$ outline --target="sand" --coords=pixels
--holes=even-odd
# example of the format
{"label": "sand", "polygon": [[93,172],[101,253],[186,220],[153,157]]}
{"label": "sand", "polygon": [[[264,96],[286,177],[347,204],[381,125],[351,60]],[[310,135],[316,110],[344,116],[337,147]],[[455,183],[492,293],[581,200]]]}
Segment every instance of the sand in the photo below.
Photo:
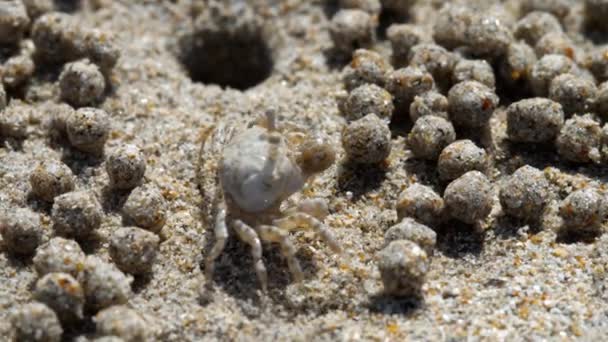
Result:
{"label": "sand", "polygon": [[[149,321],[150,341],[238,340],[251,341],[462,340],[600,340],[608,334],[606,278],[596,270],[608,260],[592,252],[598,241],[559,240],[553,230],[557,200],[553,201],[541,230],[502,217],[497,195],[492,213],[481,231],[453,222],[438,230],[438,243],[423,290],[424,300],[401,299],[382,295],[382,285],[374,257],[383,244],[383,233],[396,222],[395,202],[402,189],[417,181],[443,191],[434,164],[416,160],[404,143],[405,126],[393,128],[393,149],[387,162],[377,167],[353,167],[345,164],[339,136],[346,122],[339,113],[335,96],[342,88],[340,73],[343,65],[326,57],[331,44],[327,29],[331,8],[322,1],[275,0],[261,7],[265,22],[273,27],[270,45],[274,61],[271,75],[262,82],[243,91],[193,81],[176,56],[179,36],[193,23],[190,1],[91,1],[100,7],[86,6],[72,13],[85,24],[116,33],[122,56],[112,74],[112,90],[100,106],[112,116],[112,131],[105,150],[126,142],[139,144],[148,160],[145,182],[158,184],[169,204],[168,219],[162,231],[158,259],[150,276],[137,278],[132,286],[134,294],[128,304]],[[315,180],[306,194],[328,199],[331,213],[326,222],[347,254],[341,259],[313,235],[298,232],[294,237],[306,279],[294,284],[277,246],[264,244],[264,260],[269,272],[269,293],[261,294],[247,245],[232,238],[217,262],[213,290],[206,285],[203,260],[214,238],[209,222],[210,186],[205,172],[198,173],[200,145],[210,127],[221,121],[249,122],[269,107],[276,108],[280,122],[287,122],[327,134],[338,149],[338,162]],[[109,234],[122,225],[120,206],[127,195],[110,191],[104,164],[49,139],[49,103],[57,100],[57,83],[41,77],[33,79],[29,89],[31,110],[26,140],[5,139],[0,146],[0,210],[29,206],[41,215],[46,240],[53,236],[49,205],[30,197],[29,172],[41,158],[62,158],[77,176],[76,188],[94,190],[105,211],[96,241],[81,244],[85,252],[108,259]],[[564,165],[553,152],[535,148],[513,149],[505,146],[505,115],[502,103],[482,141],[496,162],[489,174],[496,190],[502,179],[524,163],[547,169],[562,196],[585,183],[602,184],[605,177],[601,167]],[[30,258],[18,258],[5,251],[0,240],[0,341],[10,337],[9,313],[12,308],[31,301],[31,289],[37,278]],[[88,341],[96,336],[90,312],[82,325],[65,327],[65,340]],[[430,4],[421,4],[411,20],[425,23],[425,15],[434,11]],[[391,46],[381,38],[375,48],[388,58]],[[203,177],[203,192],[198,184]]]}

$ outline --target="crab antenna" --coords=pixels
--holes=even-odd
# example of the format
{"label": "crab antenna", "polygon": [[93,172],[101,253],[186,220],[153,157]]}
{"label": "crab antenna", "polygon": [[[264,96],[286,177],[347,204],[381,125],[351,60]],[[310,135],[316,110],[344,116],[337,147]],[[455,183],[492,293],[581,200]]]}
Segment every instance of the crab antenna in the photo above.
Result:
{"label": "crab antenna", "polygon": [[274,109],[270,109],[268,110],[267,110],[265,114],[266,114],[267,127],[270,132],[271,130],[271,132],[276,130],[276,113]]}
{"label": "crab antenna", "polygon": [[276,122],[276,111],[273,109],[269,109],[265,112],[266,122],[266,127],[269,132],[268,137],[269,146],[268,157],[267,157],[263,172],[272,178],[273,176],[277,161],[279,157],[279,146],[281,141],[281,137],[277,131]]}

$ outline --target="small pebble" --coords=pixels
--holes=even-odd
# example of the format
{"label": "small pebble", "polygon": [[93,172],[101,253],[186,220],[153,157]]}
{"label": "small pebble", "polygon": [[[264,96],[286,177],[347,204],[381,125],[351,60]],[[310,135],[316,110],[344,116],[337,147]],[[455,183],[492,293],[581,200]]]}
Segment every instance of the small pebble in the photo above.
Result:
{"label": "small pebble", "polygon": [[39,215],[28,208],[17,208],[6,211],[0,215],[0,233],[3,239],[3,243],[6,249],[13,254],[24,255],[32,255],[41,241],[43,233]]}
{"label": "small pebble", "polygon": [[26,9],[21,0],[5,0],[0,3],[0,44],[5,45],[15,44],[20,41],[30,25],[30,18],[28,17]]}
{"label": "small pebble", "polygon": [[535,47],[535,52],[539,58],[546,55],[553,54],[563,55],[573,60],[576,60],[576,53],[577,49],[572,41],[565,33],[561,32],[549,32],[539,39]]}
{"label": "small pebble", "polygon": [[371,16],[363,10],[355,9],[344,9],[337,12],[332,19],[329,30],[330,36],[333,42],[335,51],[339,54],[345,57],[350,57],[352,52],[357,49],[370,47],[375,42],[375,22]]}
{"label": "small pebble", "polygon": [[85,299],[82,287],[74,277],[66,273],[48,273],[37,281],[33,295],[34,299],[47,305],[54,310],[61,322],[65,324],[72,323],[82,319]]}
{"label": "small pebble", "polygon": [[411,296],[416,297],[421,296],[421,289],[429,269],[429,260],[427,255],[422,248],[412,241],[404,240],[397,240],[391,242],[382,250],[377,255],[379,269],[384,287],[384,291],[387,295],[402,296]]}
{"label": "small pebble", "polygon": [[92,319],[95,323],[97,335],[115,336],[126,342],[148,341],[148,333],[151,327],[136,311],[123,305],[115,305],[101,311]]}
{"label": "small pebble", "polygon": [[8,58],[0,68],[0,71],[2,82],[6,88],[15,89],[25,84],[33,75],[35,71],[35,65],[31,55],[18,55]]}
{"label": "small pebble", "polygon": [[143,153],[136,145],[130,144],[124,144],[115,149],[108,157],[106,161],[105,167],[109,177],[110,185],[112,188],[121,190],[132,189],[140,184],[144,176],[146,169],[146,159]]}
{"label": "small pebble", "polygon": [[450,117],[455,125],[471,128],[477,128],[485,126],[498,104],[499,100],[498,96],[494,92],[494,91],[485,85],[475,81],[466,81],[457,84],[452,87],[448,94],[449,109]]}
{"label": "small pebble", "polygon": [[453,49],[466,44],[466,35],[467,29],[475,16],[475,12],[468,7],[460,4],[455,4],[448,2],[444,2],[444,4],[438,12],[435,21],[433,28],[433,39],[440,45],[448,49]]}
{"label": "small pebble", "polygon": [[[0,111],[0,136],[9,137],[22,140],[28,137],[28,122],[30,117],[31,107],[20,101],[11,100],[13,101],[7,107]],[[6,95],[3,88],[0,92],[0,107],[2,104],[3,99]],[[2,88],[1,84],[0,88]]]}
{"label": "small pebble", "polygon": [[72,191],[74,187],[75,178],[70,168],[61,161],[54,159],[48,159],[39,163],[30,174],[29,181],[32,188],[32,193],[37,197],[48,202],[52,202],[54,198],[64,193]]}
{"label": "small pebble", "polygon": [[444,201],[433,189],[428,186],[416,183],[405,189],[399,196],[396,207],[398,219],[399,221],[407,217],[411,217],[428,226],[433,227],[441,222],[444,209]]}
{"label": "small pebble", "polygon": [[85,254],[77,243],[73,240],[66,239],[59,237],[55,237],[37,248],[33,261],[34,266],[39,276],[43,276],[47,274],[57,272],[66,273],[76,277],[81,269],[85,258]]}
{"label": "small pebble", "polygon": [[518,39],[523,40],[531,46],[535,46],[540,39],[548,33],[553,32],[562,32],[562,28],[560,23],[556,17],[549,13],[538,11],[534,11],[527,14],[516,23],[514,29],[514,36]]}
{"label": "small pebble", "polygon": [[412,46],[409,57],[409,65],[413,67],[425,68],[432,76],[435,82],[443,87],[447,87],[450,83],[454,68],[458,60],[456,56],[441,46],[434,44],[429,44],[425,43]]}
{"label": "small pebble", "polygon": [[572,60],[562,55],[551,54],[544,56],[536,62],[530,75],[530,83],[533,93],[540,97],[545,97],[548,95],[550,84],[554,78],[562,74],[568,73],[574,70],[575,66],[572,61]]}
{"label": "small pebble", "polygon": [[407,65],[409,54],[412,47],[424,41],[424,32],[420,27],[410,24],[392,24],[387,30],[387,37],[391,44],[392,50],[392,58],[393,64],[399,67],[403,67]]}
{"label": "small pebble", "polygon": [[63,330],[57,316],[54,311],[44,304],[35,302],[22,305],[13,311],[10,317],[10,327],[13,332],[13,337],[15,342],[60,342],[62,339]]}
{"label": "small pebble", "polygon": [[575,115],[570,119],[566,120],[556,141],[557,152],[562,158],[568,161],[580,163],[599,162],[601,158],[600,154],[602,131],[600,124],[590,115],[579,116]]}
{"label": "small pebble", "polygon": [[104,146],[110,131],[110,118],[104,110],[90,107],[84,107],[75,111],[74,114],[67,118],[66,125],[67,134],[71,144],[77,149],[87,153],[96,154],[102,154]]}
{"label": "small pebble", "polygon": [[444,194],[444,199],[447,211],[451,217],[468,224],[473,224],[480,220],[484,219],[491,213],[493,202],[492,185],[486,176],[482,173],[478,171],[469,171],[449,184],[446,188]]}
{"label": "small pebble", "polygon": [[132,294],[131,289],[132,278],[126,275],[112,264],[104,261],[96,256],[87,256],[83,269],[79,276],[79,280],[85,292],[86,302],[87,306],[96,311],[115,305],[124,304],[128,301]]}
{"label": "small pebble", "polygon": [[83,49],[81,53],[82,56],[89,59],[92,63],[96,64],[104,75],[108,75],[117,63],[120,56],[120,48],[116,42],[116,38],[114,34],[105,29],[94,28],[85,31],[83,39]]}
{"label": "small pebble", "polygon": [[535,11],[547,12],[562,20],[569,14],[573,4],[570,0],[527,0],[521,2],[521,7],[520,9],[523,14],[526,14]]}
{"label": "small pebble", "polygon": [[503,59],[501,60],[499,68],[500,74],[503,80],[508,84],[513,85],[522,81],[528,81],[533,68],[537,61],[536,55],[532,47],[523,42],[515,42],[510,44]]}
{"label": "small pebble", "polygon": [[443,95],[435,91],[431,90],[415,96],[410,106],[409,111],[410,118],[414,123],[421,117],[431,115],[441,117],[448,120],[448,99]]}
{"label": "small pebble", "polygon": [[53,228],[58,235],[80,239],[88,238],[101,224],[103,213],[101,206],[93,194],[88,191],[84,190],[80,191],[69,192],[56,197],[52,208],[51,215],[53,223]]}
{"label": "small pebble", "polygon": [[165,223],[168,209],[166,201],[159,189],[155,186],[151,184],[146,184],[136,188],[132,191],[124,205],[122,210],[128,222],[132,223],[155,233],[159,233]]}
{"label": "small pebble", "polygon": [[491,58],[498,57],[504,54],[514,39],[511,31],[500,18],[484,15],[482,15],[474,18],[468,27],[465,33],[466,41],[469,50],[473,55]]}
{"label": "small pebble", "polygon": [[106,86],[104,77],[97,66],[85,59],[66,64],[59,77],[59,82],[60,96],[62,100],[76,107],[82,107],[96,104],[100,101]]}
{"label": "small pebble", "polygon": [[350,121],[359,119],[371,113],[375,114],[380,118],[388,122],[391,118],[394,110],[393,99],[391,94],[384,89],[374,84],[366,84],[353,89],[345,102],[343,115]]}
{"label": "small pebble", "polygon": [[551,142],[557,137],[564,123],[564,113],[560,104],[551,100],[544,98],[531,98],[512,103],[507,109],[507,133],[511,141],[518,142],[528,142],[532,143]]}
{"label": "small pebble", "polygon": [[452,143],[443,149],[439,156],[438,161],[437,168],[441,179],[450,181],[455,179],[470,171],[476,170],[483,173],[487,170],[488,164],[488,156],[485,150],[477,146],[472,141],[467,139],[468,140],[459,140]]}
{"label": "small pebble", "polygon": [[584,60],[584,66],[594,75],[596,79],[600,82],[608,81],[608,58],[605,57],[608,56],[608,45],[602,45],[604,46],[595,47],[591,49],[586,56]]}
{"label": "small pebble", "polygon": [[67,129],[66,124],[69,117],[73,116],[75,112],[74,108],[67,104],[63,103],[49,103],[46,109],[46,114],[50,120],[49,131],[49,135],[54,136],[62,136],[67,133]]}
{"label": "small pebble", "polygon": [[387,123],[379,118],[374,114],[370,114],[358,120],[352,122],[346,127],[342,133],[342,143],[348,159],[352,162],[363,164],[376,164],[382,162],[389,156],[391,149],[391,133]]}
{"label": "small pebble", "polygon": [[400,240],[408,240],[414,242],[424,250],[429,258],[434,254],[434,249],[436,244],[437,234],[432,229],[425,225],[418,222],[412,218],[406,217],[399,223],[393,226],[386,231],[384,238],[385,245],[387,245],[393,241]]}
{"label": "small pebble", "polygon": [[434,87],[434,81],[432,75],[423,68],[410,66],[402,69],[398,69],[389,74],[386,89],[392,94],[395,101],[395,108],[401,110],[407,110],[416,96],[432,90]]}
{"label": "small pebble", "polygon": [[439,155],[444,148],[451,143],[456,140],[456,134],[453,126],[450,121],[440,117],[431,115],[425,116],[417,120],[407,138],[407,142],[408,146],[412,151],[416,157],[429,160],[436,160]]}
{"label": "small pebble", "polygon": [[563,74],[554,78],[550,84],[549,93],[549,98],[561,104],[565,114],[570,117],[573,114],[583,114],[593,110],[598,91],[596,85],[592,82],[586,79],[570,74]]}
{"label": "small pebble", "polygon": [[476,81],[485,85],[493,89],[495,88],[495,76],[491,65],[484,60],[473,60],[461,59],[456,65],[453,72],[452,82],[455,84],[466,81]]}
{"label": "small pebble", "polygon": [[559,214],[563,221],[563,225],[561,228],[561,233],[592,233],[598,230],[608,215],[608,205],[605,196],[597,190],[592,188],[584,188],[586,189],[577,190],[568,195],[562,202],[559,209]]}
{"label": "small pebble", "polygon": [[344,86],[347,91],[351,91],[356,88],[369,83],[384,87],[387,81],[388,75],[393,69],[389,62],[384,59],[381,55],[374,51],[363,49],[358,49],[353,54],[352,61],[344,69],[342,78]]}
{"label": "small pebble", "polygon": [[36,58],[48,64],[60,64],[86,58],[98,66],[103,74],[107,75],[116,64],[120,56],[120,50],[116,43],[114,34],[106,29],[89,28],[85,27],[72,16],[61,12],[50,12],[40,16],[33,24],[31,36],[36,48]]}
{"label": "small pebble", "polygon": [[36,48],[36,53],[37,57],[45,62],[55,64],[61,63],[77,59],[80,51],[82,50],[81,41],[82,35],[81,30],[76,23],[73,17],[67,14],[59,12],[49,12],[39,17],[32,26],[31,36]]}
{"label": "small pebble", "polygon": [[514,217],[529,220],[538,220],[544,210],[550,199],[550,185],[543,172],[531,166],[525,165],[517,170],[503,182],[500,188],[499,198],[502,208],[505,213]]}
{"label": "small pebble", "polygon": [[298,154],[296,158],[296,162],[304,174],[311,175],[319,173],[324,171],[334,164],[336,157],[336,150],[332,142],[322,135],[311,135],[299,144],[298,150]]}
{"label": "small pebble", "polygon": [[153,264],[156,258],[156,252],[160,241],[157,235],[141,228],[131,227],[122,227],[113,232],[110,238],[110,242],[109,251],[112,259],[119,269],[124,272],[136,275],[150,272]]}

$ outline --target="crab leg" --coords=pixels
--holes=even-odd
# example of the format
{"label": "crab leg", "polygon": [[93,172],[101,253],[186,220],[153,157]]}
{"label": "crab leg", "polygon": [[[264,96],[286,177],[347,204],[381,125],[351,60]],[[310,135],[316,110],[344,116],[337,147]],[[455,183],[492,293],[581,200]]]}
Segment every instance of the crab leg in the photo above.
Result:
{"label": "crab leg", "polygon": [[303,280],[303,273],[300,264],[296,257],[296,250],[287,232],[275,226],[262,225],[258,227],[259,236],[265,241],[279,243],[281,247],[281,251],[283,255],[287,260],[289,269],[296,282]]}
{"label": "crab leg", "polygon": [[328,204],[326,200],[322,198],[309,198],[298,201],[297,205],[287,208],[283,213],[288,216],[298,213],[304,213],[309,215],[321,221],[325,219],[329,215],[329,211]]}
{"label": "crab leg", "polygon": [[243,222],[237,219],[234,223],[234,229],[240,239],[244,242],[250,245],[251,249],[251,253],[253,258],[256,274],[264,292],[268,291],[267,290],[267,274],[266,269],[263,263],[262,256],[262,246],[258,235],[254,229]]}
{"label": "crab leg", "polygon": [[214,262],[224,250],[228,236],[228,231],[226,223],[226,212],[225,208],[221,208],[218,212],[216,218],[214,229],[214,234],[216,240],[210,252],[205,261],[205,269],[206,277],[208,282],[212,282],[214,270]]}
{"label": "crab leg", "polygon": [[296,230],[306,230],[311,229],[337,254],[341,253],[341,247],[331,233],[327,226],[319,220],[308,214],[299,212],[301,213],[295,213],[280,219],[274,220],[274,225],[280,228],[291,231]]}

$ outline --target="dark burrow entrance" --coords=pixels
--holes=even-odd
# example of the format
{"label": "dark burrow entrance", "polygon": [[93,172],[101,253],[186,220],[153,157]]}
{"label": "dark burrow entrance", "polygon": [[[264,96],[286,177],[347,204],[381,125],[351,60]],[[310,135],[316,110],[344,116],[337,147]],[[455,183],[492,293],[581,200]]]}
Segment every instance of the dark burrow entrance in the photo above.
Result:
{"label": "dark burrow entrance", "polygon": [[182,38],[180,45],[180,60],[193,81],[208,84],[213,84],[243,90],[250,88],[262,82],[269,77],[273,70],[274,62],[271,49],[261,30],[247,26],[227,29],[210,28],[197,30]]}

